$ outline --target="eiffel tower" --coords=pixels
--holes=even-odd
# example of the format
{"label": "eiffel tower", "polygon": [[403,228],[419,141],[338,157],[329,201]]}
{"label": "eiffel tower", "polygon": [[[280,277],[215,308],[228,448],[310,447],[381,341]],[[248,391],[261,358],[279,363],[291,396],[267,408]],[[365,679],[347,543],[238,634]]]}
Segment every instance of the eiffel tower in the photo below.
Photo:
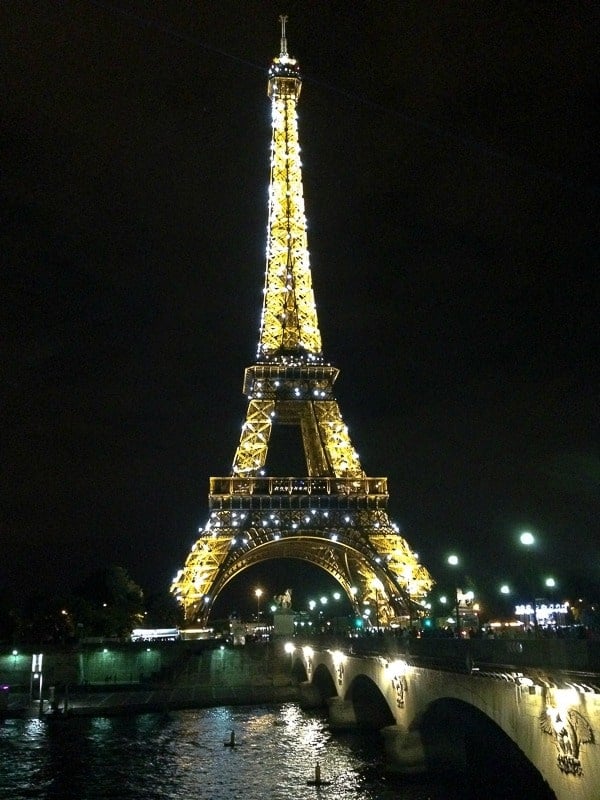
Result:
{"label": "eiffel tower", "polygon": [[[297,60],[287,55],[286,17],[281,17],[281,52],[273,61],[268,74],[268,92],[272,107],[271,171],[268,216],[268,239],[264,296],[256,362],[245,369],[243,390],[248,399],[247,413],[229,477],[210,477],[209,519],[171,586],[189,621],[206,622],[215,599],[232,579],[256,563],[272,559],[299,559],[320,567],[340,583],[357,614],[369,604],[379,625],[386,625],[404,616],[416,616],[433,581],[388,516],[387,478],[367,478],[353,447],[332,388],[340,370],[324,361],[309,264],[296,107],[302,86]],[[264,474],[273,426],[295,426],[301,434],[307,473],[304,477],[272,477]]]}

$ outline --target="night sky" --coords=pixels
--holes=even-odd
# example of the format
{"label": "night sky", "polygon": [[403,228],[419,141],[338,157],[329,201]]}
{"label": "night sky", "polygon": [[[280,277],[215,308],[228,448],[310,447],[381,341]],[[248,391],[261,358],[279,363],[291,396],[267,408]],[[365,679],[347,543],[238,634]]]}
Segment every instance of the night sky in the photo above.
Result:
{"label": "night sky", "polygon": [[[341,370],[336,396],[367,475],[389,477],[391,517],[436,578],[445,581],[447,553],[459,553],[465,574],[488,594],[526,568],[534,575],[554,574],[561,595],[600,596],[600,434],[598,422],[598,223],[597,8],[589,2],[325,2],[93,0],[6,0],[1,4],[0,243],[2,254],[0,584],[16,591],[65,589],[99,566],[120,563],[148,592],[167,589],[207,516],[208,477],[229,474],[247,402],[242,392],[243,369],[255,360],[265,264],[270,113],[265,74],[279,47],[278,13],[288,13],[288,52],[299,60],[304,84],[298,108],[312,271],[325,357]],[[238,593],[260,578],[267,591],[282,592],[291,578],[264,569],[239,577]],[[518,551],[517,534],[527,528],[539,538],[535,554]],[[326,584],[307,569],[302,591]]]}

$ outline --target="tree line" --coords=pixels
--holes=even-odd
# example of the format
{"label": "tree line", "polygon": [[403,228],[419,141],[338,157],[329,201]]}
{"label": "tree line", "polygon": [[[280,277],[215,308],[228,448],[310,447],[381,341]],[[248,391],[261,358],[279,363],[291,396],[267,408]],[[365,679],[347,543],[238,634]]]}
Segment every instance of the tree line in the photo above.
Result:
{"label": "tree line", "polygon": [[22,597],[16,597],[6,590],[0,590],[0,642],[39,645],[70,645],[90,637],[114,638],[126,640],[134,627],[179,627],[183,622],[182,611],[170,592],[146,594],[122,566],[112,565],[94,570],[74,587],[61,592],[34,591]]}

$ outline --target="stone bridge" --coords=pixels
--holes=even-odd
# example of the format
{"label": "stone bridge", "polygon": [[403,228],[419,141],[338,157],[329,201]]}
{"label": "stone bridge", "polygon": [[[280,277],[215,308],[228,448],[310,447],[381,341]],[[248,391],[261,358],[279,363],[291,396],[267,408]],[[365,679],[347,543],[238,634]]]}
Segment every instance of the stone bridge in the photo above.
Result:
{"label": "stone bridge", "polygon": [[491,764],[495,770],[527,774],[528,785],[540,785],[539,793],[527,793],[527,797],[554,797],[558,800],[599,800],[600,789],[600,642],[555,640],[461,640],[430,638],[402,641],[377,637],[324,643],[297,642],[292,656],[295,673],[300,680],[304,707],[327,705],[331,730],[342,730],[360,726],[376,727],[382,735],[389,772],[414,774],[431,770],[466,771]]}

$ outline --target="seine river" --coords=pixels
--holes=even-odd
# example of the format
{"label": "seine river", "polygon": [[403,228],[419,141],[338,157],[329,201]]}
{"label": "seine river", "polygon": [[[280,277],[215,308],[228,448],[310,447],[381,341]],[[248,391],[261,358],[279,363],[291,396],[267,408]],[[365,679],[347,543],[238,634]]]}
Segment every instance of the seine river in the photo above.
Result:
{"label": "seine river", "polygon": [[[224,707],[143,715],[96,718],[70,718],[61,720],[9,719],[0,724],[0,798],[8,800],[40,799],[89,800],[108,798],[118,800],[292,800],[455,800],[503,797],[518,800],[531,794],[474,794],[439,778],[399,782],[385,777],[382,765],[382,746],[377,734],[330,735],[325,716],[301,710],[293,703],[276,706],[252,707]],[[318,788],[307,783],[314,778],[318,761],[321,779],[329,783]],[[226,746],[233,730],[235,747]]]}

